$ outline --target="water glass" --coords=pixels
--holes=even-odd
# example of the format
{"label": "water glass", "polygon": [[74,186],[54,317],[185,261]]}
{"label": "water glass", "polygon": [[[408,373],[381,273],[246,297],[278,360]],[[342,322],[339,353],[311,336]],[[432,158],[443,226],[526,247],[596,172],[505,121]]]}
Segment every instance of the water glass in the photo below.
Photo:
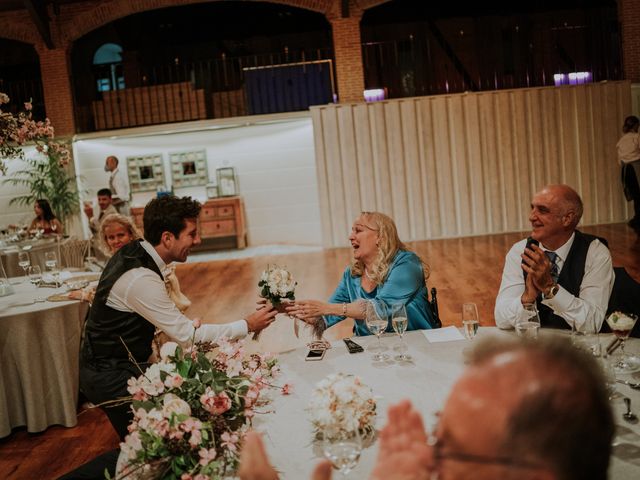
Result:
{"label": "water glass", "polygon": [[476,335],[478,331],[479,325],[479,318],[476,303],[464,303],[462,307],[462,321],[464,333],[466,338],[472,340]]}
{"label": "water glass", "polygon": [[45,253],[45,265],[48,271],[50,271],[52,275],[57,287],[59,283],[59,277],[58,262],[57,257],[55,252],[51,251]]}
{"label": "water glass", "polygon": [[525,317],[520,319],[516,324],[516,332],[520,337],[530,339],[537,339],[540,326],[540,319],[539,317],[536,303],[527,303],[522,305],[526,313]]}
{"label": "water glass", "polygon": [[582,349],[596,357],[600,357],[602,353],[602,349],[599,336],[599,329],[596,327],[594,318],[587,318],[586,322],[582,325],[578,327],[572,322],[572,330],[571,337],[573,345],[578,348]]}
{"label": "water glass", "polygon": [[19,252],[18,255],[18,265],[23,269],[25,277],[28,275],[28,271],[31,263],[30,260],[29,253],[27,252]]}
{"label": "water glass", "polygon": [[388,324],[388,314],[386,306],[383,303],[374,301],[367,301],[365,308],[365,323],[367,327],[372,334],[376,335],[378,342],[376,350],[377,350],[373,357],[373,361],[379,361],[388,360],[388,355],[380,353],[385,350],[381,343],[380,337],[387,328]]}
{"label": "water glass", "polygon": [[321,433],[322,437],[322,448],[323,454],[332,464],[333,468],[339,471],[344,478],[355,468],[359,460],[362,449],[362,439],[359,430],[356,428],[352,430],[346,430],[334,431],[326,430]]}
{"label": "water glass", "polygon": [[42,280],[42,274],[40,266],[36,265],[32,265],[29,271],[29,279],[30,283],[36,287],[38,287],[40,284]]}

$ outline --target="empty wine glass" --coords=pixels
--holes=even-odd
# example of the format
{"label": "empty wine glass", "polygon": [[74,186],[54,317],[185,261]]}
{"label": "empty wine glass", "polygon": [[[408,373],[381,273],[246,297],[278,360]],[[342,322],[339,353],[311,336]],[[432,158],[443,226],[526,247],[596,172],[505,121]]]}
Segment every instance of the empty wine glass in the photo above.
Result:
{"label": "empty wine glass", "polygon": [[42,274],[40,266],[36,265],[32,265],[29,271],[29,280],[31,284],[37,287],[38,287],[40,283],[42,280]]}
{"label": "empty wine glass", "polygon": [[50,271],[54,279],[57,288],[59,282],[59,277],[58,262],[57,257],[55,252],[51,251],[45,253],[45,265],[48,271]]}
{"label": "empty wine glass", "polygon": [[25,277],[25,281],[28,274],[28,272],[31,262],[30,263],[30,258],[28,252],[19,252],[18,255],[18,265],[23,269]]}
{"label": "empty wine glass", "polygon": [[408,347],[403,337],[408,325],[408,319],[406,311],[406,307],[404,303],[400,303],[391,305],[391,322],[394,330],[400,338],[400,342],[393,348],[400,353],[393,358],[398,361],[408,361],[413,360],[411,356],[406,354]]}
{"label": "empty wine glass", "polygon": [[540,320],[536,303],[527,303],[522,305],[526,313],[525,318],[519,320],[516,324],[515,328],[518,335],[524,338],[535,339],[538,337],[538,333],[540,326]]}
{"label": "empty wine glass", "polygon": [[467,339],[472,340],[476,335],[478,331],[479,325],[479,318],[476,303],[464,303],[462,306],[462,321],[464,333]]}
{"label": "empty wine glass", "polygon": [[332,464],[333,468],[339,471],[344,478],[354,469],[359,460],[362,449],[362,437],[357,427],[352,429],[336,431],[329,429],[322,431],[322,448],[323,454]]}
{"label": "empty wine glass", "polygon": [[380,352],[385,350],[381,343],[380,336],[386,329],[388,325],[388,314],[386,306],[380,302],[370,301],[366,303],[365,312],[365,322],[367,327],[372,334],[376,335],[378,342],[376,349],[377,353],[374,354],[373,359],[375,361],[382,361],[388,359],[387,355]]}
{"label": "empty wine glass", "polygon": [[624,349],[626,340],[629,336],[634,327],[638,317],[634,314],[618,312],[612,312],[606,320],[613,333],[621,340],[620,347],[620,356],[618,362],[614,365],[616,373],[625,374],[632,373],[640,369],[640,358],[627,354]]}

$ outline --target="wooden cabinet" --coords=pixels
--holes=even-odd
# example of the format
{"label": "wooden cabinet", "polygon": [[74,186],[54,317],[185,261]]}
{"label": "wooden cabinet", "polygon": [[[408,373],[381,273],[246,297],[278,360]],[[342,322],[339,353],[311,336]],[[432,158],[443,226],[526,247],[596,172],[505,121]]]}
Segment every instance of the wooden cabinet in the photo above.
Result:
{"label": "wooden cabinet", "polygon": [[[199,225],[200,235],[203,240],[214,238],[231,237],[236,237],[237,248],[246,248],[246,230],[243,201],[241,197],[235,196],[207,200],[203,205],[199,218]],[[144,207],[132,207],[131,214],[136,224],[142,232],[143,226],[143,215]]]}

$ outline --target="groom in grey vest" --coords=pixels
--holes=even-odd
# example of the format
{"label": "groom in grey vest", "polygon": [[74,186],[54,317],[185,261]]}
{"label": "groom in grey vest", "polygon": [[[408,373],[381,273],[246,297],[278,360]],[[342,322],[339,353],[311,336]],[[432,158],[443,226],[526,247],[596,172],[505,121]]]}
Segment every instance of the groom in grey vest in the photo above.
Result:
{"label": "groom in grey vest", "polygon": [[604,240],[581,232],[576,229],[583,212],[583,203],[577,192],[567,185],[548,185],[533,196],[529,218],[532,228],[530,237],[517,242],[507,254],[500,289],[496,300],[495,313],[496,325],[501,328],[513,328],[519,321],[527,316],[522,304],[537,303],[542,327],[563,328],[568,329],[574,327],[578,330],[599,330],[603,322],[614,281],[614,276],[610,252]]}

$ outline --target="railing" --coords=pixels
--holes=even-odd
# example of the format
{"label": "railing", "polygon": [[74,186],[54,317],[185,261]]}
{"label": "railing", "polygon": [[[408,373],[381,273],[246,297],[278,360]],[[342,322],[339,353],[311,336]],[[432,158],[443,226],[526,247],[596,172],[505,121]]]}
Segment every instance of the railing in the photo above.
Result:
{"label": "railing", "polygon": [[284,53],[231,58],[224,58],[188,63],[177,60],[169,65],[150,66],[133,69],[124,67],[126,89],[97,92],[94,101],[83,103],[76,101],[76,119],[78,132],[114,129],[146,125],[257,114],[304,110],[311,105],[332,102],[335,93],[331,53],[328,49],[295,54]]}
{"label": "railing", "polygon": [[8,95],[10,99],[10,103],[6,105],[2,105],[2,110],[14,113],[24,110],[24,102],[32,101],[34,118],[39,119],[45,118],[45,111],[43,89],[40,77],[27,79],[17,79],[7,80],[0,78],[0,91]]}

